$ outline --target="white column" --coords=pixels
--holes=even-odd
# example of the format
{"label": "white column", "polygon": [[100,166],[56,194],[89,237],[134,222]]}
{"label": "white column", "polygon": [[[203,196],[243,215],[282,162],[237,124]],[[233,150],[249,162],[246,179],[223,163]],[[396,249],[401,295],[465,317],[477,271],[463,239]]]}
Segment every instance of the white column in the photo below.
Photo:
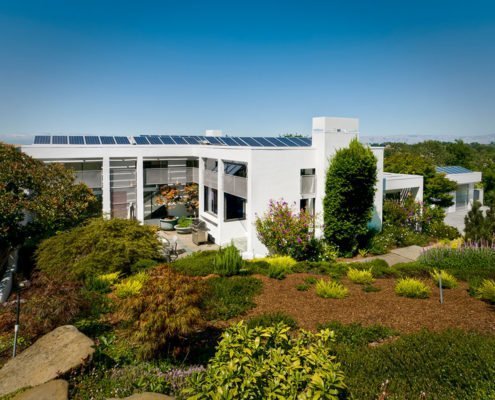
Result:
{"label": "white column", "polygon": [[204,198],[204,178],[205,164],[204,166],[205,161],[203,157],[199,157],[198,162],[198,185],[199,207],[199,211],[198,216],[204,213],[205,209]]}
{"label": "white column", "polygon": [[111,213],[111,199],[110,176],[110,161],[109,157],[103,157],[102,168],[102,208],[103,216],[110,219]]}
{"label": "white column", "polygon": [[222,245],[224,240],[222,236],[222,229],[224,222],[225,217],[224,214],[224,171],[224,163],[222,159],[218,159],[218,172],[217,176],[218,204],[217,216],[218,222],[218,237],[216,243]]}
{"label": "white column", "polygon": [[136,199],[137,211],[136,216],[138,221],[144,224],[144,177],[143,160],[143,156],[138,156],[136,162]]}
{"label": "white column", "polygon": [[250,150],[249,157],[249,161],[247,164],[247,177],[246,216],[247,240],[247,258],[251,258],[255,257],[254,246],[254,238],[256,234],[255,221],[255,217],[252,211],[253,197],[253,184],[252,171],[251,166],[253,165],[252,160],[252,155],[254,153]]}

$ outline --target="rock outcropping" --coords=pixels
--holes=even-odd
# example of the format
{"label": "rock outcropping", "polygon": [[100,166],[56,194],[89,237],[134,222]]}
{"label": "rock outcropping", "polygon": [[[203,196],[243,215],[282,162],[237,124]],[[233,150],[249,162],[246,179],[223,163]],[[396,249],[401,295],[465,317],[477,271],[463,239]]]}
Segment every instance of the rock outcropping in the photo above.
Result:
{"label": "rock outcropping", "polygon": [[57,379],[51,381],[27,390],[15,396],[13,400],[68,400],[68,382],[64,380]]}

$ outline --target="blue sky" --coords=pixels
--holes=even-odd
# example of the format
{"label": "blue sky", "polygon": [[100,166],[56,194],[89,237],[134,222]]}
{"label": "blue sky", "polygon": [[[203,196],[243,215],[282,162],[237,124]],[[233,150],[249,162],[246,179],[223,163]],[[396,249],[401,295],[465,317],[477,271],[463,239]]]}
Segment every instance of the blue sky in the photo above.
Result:
{"label": "blue sky", "polygon": [[68,1],[0,0],[0,140],[21,143],[30,140],[25,136],[39,133],[66,134],[199,134],[206,129],[220,129],[231,135],[276,135],[289,132],[311,133],[311,117],[321,115],[360,117],[362,135],[482,135],[495,133],[495,3],[491,1],[276,1],[215,2],[211,1]]}

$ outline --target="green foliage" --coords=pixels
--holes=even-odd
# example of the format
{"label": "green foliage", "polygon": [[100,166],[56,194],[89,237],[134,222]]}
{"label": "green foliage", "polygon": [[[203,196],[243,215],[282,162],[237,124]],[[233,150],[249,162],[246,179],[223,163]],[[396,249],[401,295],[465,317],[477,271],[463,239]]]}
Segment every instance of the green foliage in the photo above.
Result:
{"label": "green foliage", "polygon": [[207,291],[202,300],[202,307],[205,312],[205,318],[208,320],[227,320],[242,314],[255,306],[253,299],[255,295],[261,292],[262,282],[258,279],[252,277],[238,276],[228,278],[226,277],[211,278],[206,281]]}
{"label": "green foliage", "polygon": [[349,147],[337,151],[330,164],[326,177],[326,189],[324,201],[324,231],[326,240],[337,246],[341,254],[356,251],[368,232],[368,224],[372,216],[376,178],[376,159],[371,150],[360,144],[356,138],[350,143]]}
{"label": "green foliage", "polygon": [[214,262],[215,273],[216,273],[222,276],[229,276],[238,275],[243,264],[243,261],[238,249],[237,249],[232,242],[230,245],[222,249],[217,253],[215,257]]}
{"label": "green foliage", "polygon": [[[494,398],[495,392],[495,337],[457,330],[450,330],[439,333],[424,331],[399,337],[397,340],[374,347],[364,346],[337,346],[337,356],[342,362],[350,399],[407,399],[468,400],[477,399],[482,400]],[[337,334],[337,343],[341,339]]]}
{"label": "green foliage", "polygon": [[431,290],[428,286],[421,281],[413,278],[400,278],[397,282],[395,287],[395,291],[397,295],[405,297],[414,298],[422,298],[420,299],[428,298]]}
{"label": "green foliage", "polygon": [[[7,248],[21,245],[28,238],[35,241],[51,235],[60,230],[64,230],[76,226],[89,217],[99,215],[101,206],[87,185],[75,183],[74,174],[59,164],[52,163],[46,164],[29,156],[10,145],[0,143],[0,254]],[[29,213],[32,218],[25,226],[20,223],[24,220],[25,213]]]}
{"label": "green foliage", "polygon": [[371,268],[368,270],[360,270],[352,268],[348,269],[347,276],[353,283],[367,285],[373,284],[374,280]]}
{"label": "green foliage", "polygon": [[301,210],[297,210],[295,204],[291,205],[282,200],[278,201],[270,200],[268,211],[261,217],[256,217],[255,223],[259,240],[269,249],[272,254],[285,255],[290,256],[297,260],[302,260],[307,258],[308,254],[313,252],[313,238],[312,229],[315,224],[315,218],[308,213]]}
{"label": "green foliage", "polygon": [[308,277],[304,279],[304,282],[311,285],[316,284],[316,282],[319,280],[315,277]]}
{"label": "green foliage", "polygon": [[435,269],[430,273],[432,278],[435,282],[437,286],[440,284],[440,280],[441,280],[442,288],[450,289],[453,288],[457,287],[458,285],[457,279],[451,274],[443,270],[439,270]]}
{"label": "green foliage", "polygon": [[160,265],[149,271],[149,278],[141,290],[138,296],[131,296],[122,301],[119,306],[119,315],[122,319],[122,324],[128,329],[130,338],[137,346],[137,356],[142,359],[149,359],[165,349],[173,350],[181,345],[180,339],[195,332],[202,321],[200,308],[201,292],[198,281],[174,272],[167,265]]}
{"label": "green foliage", "polygon": [[268,257],[261,260],[265,261],[268,265],[268,269],[267,272],[268,276],[274,279],[284,279],[286,275],[292,273],[294,266],[298,263],[292,257],[288,256],[276,256],[272,257]]}
{"label": "green foliage", "polygon": [[481,299],[495,304],[495,280],[491,280],[485,279],[478,288],[477,291],[477,296]]}
{"label": "green foliage", "polygon": [[145,285],[149,278],[148,274],[143,271],[131,276],[120,282],[114,285],[114,292],[117,297],[121,299],[139,295],[144,285]]}
{"label": "green foliage", "polygon": [[297,329],[297,323],[293,317],[282,312],[275,312],[271,313],[267,313],[263,314],[253,317],[247,321],[247,325],[250,330],[257,327],[268,327],[276,325],[279,323],[283,323],[284,324],[292,329]]}
{"label": "green foliage", "polygon": [[379,342],[390,337],[398,335],[398,333],[392,329],[384,326],[375,324],[375,325],[364,326],[358,323],[344,324],[338,321],[334,321],[327,323],[318,325],[318,330],[327,329],[332,330],[335,334],[336,343],[339,345],[360,346],[375,342]]}
{"label": "green foliage", "polygon": [[114,272],[129,273],[132,266],[139,260],[147,258],[158,258],[160,245],[155,235],[155,228],[146,225],[142,225],[137,221],[121,219],[110,219],[96,218],[91,220],[86,224],[50,238],[42,242],[36,253],[37,266],[49,276],[55,278],[66,275],[72,278],[84,280],[90,276]]}
{"label": "green foliage", "polygon": [[198,251],[191,254],[185,257],[178,259],[171,264],[172,269],[177,272],[187,275],[192,276],[206,276],[215,273],[215,259],[219,251],[213,250],[207,250],[205,251]]}
{"label": "green foliage", "polygon": [[348,270],[351,269],[362,271],[370,271],[374,277],[381,277],[390,275],[390,268],[385,260],[379,259],[368,260],[370,261],[360,262],[356,262],[344,264]]}
{"label": "green foliage", "polygon": [[121,272],[115,272],[113,273],[106,274],[95,276],[90,276],[86,278],[85,286],[88,290],[103,293],[107,293],[111,291],[111,286],[120,278]]}
{"label": "green foliage", "polygon": [[344,287],[341,283],[334,281],[327,281],[320,279],[316,284],[315,288],[317,296],[324,298],[341,299],[345,298],[348,294],[348,289]]}
{"label": "green foliage", "polygon": [[307,283],[302,283],[304,284],[300,284],[296,285],[296,289],[299,291],[308,291],[310,289],[311,285]]}
{"label": "green foliage", "polygon": [[144,270],[150,269],[158,264],[158,261],[151,259],[141,259],[134,263],[131,267],[131,273],[134,274]]}
{"label": "green foliage", "polygon": [[324,330],[316,334],[304,331],[294,338],[287,334],[291,328],[281,323],[271,327],[249,329],[245,324],[240,323],[225,331],[214,358],[209,363],[206,372],[197,374],[190,379],[190,387],[183,392],[188,399],[305,399],[337,399],[344,387],[344,377],[337,362],[331,352],[331,343],[333,339],[333,332]]}
{"label": "green foliage", "polygon": [[416,277],[429,278],[433,267],[423,264],[417,261],[414,262],[400,263],[393,265],[390,269],[390,275],[400,277]]}
{"label": "green foliage", "polygon": [[471,209],[465,217],[465,239],[470,241],[481,242],[490,245],[495,242],[495,211],[492,209],[488,210],[485,216],[481,208],[481,202],[476,201]]}
{"label": "green foliage", "polygon": [[193,221],[192,220],[191,218],[188,218],[184,216],[181,216],[178,221],[177,226],[181,228],[186,228],[191,226]]}

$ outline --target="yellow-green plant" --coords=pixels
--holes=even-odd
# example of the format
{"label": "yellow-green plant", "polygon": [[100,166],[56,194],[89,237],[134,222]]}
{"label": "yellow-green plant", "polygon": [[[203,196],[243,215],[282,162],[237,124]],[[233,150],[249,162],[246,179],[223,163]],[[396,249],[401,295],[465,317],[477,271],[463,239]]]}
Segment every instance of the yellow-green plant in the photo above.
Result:
{"label": "yellow-green plant", "polygon": [[348,294],[348,289],[338,282],[334,281],[327,281],[320,279],[316,284],[315,290],[317,295],[323,298],[327,298],[340,299],[345,298]]}
{"label": "yellow-green plant", "polygon": [[361,270],[353,268],[349,268],[349,269],[347,273],[347,277],[354,283],[359,284],[363,284],[368,285],[374,282],[374,280],[371,268],[367,270]]}
{"label": "yellow-green plant", "polygon": [[138,295],[141,291],[144,285],[149,277],[145,272],[141,272],[131,276],[123,281],[114,285],[115,295],[122,299]]}
{"label": "yellow-green plant", "polygon": [[488,301],[492,303],[495,303],[495,280],[484,279],[477,291],[477,295],[480,299]]}
{"label": "yellow-green plant", "polygon": [[227,329],[223,334],[215,355],[209,362],[206,371],[191,376],[182,394],[186,399],[264,399],[269,400],[288,399],[337,400],[345,388],[343,372],[333,353],[334,333],[327,328],[315,334],[303,330],[297,335],[290,335],[290,327],[282,323],[266,327],[260,326],[250,329],[242,322]]}
{"label": "yellow-green plant", "polygon": [[292,269],[297,262],[296,260],[289,256],[276,256],[272,257],[269,257],[264,260],[269,264],[268,272],[268,276],[275,279],[281,279],[285,278],[286,274],[291,273]]}
{"label": "yellow-green plant", "polygon": [[220,250],[215,257],[214,262],[214,269],[216,273],[222,276],[231,276],[239,274],[243,261],[238,249],[237,249],[232,242],[230,245]]}
{"label": "yellow-green plant", "polygon": [[99,274],[98,279],[111,285],[113,284],[120,278],[121,274],[120,272],[113,272],[115,273],[111,273],[100,275]]}
{"label": "yellow-green plant", "polygon": [[444,270],[440,270],[434,269],[430,274],[432,278],[435,282],[438,287],[440,281],[440,277],[441,279],[443,288],[449,289],[457,287],[458,285],[457,279],[451,274]]}
{"label": "yellow-green plant", "polygon": [[417,279],[411,278],[403,278],[398,280],[395,287],[395,291],[397,295],[405,297],[414,298],[428,298],[430,294],[430,288],[426,284],[421,281]]}

